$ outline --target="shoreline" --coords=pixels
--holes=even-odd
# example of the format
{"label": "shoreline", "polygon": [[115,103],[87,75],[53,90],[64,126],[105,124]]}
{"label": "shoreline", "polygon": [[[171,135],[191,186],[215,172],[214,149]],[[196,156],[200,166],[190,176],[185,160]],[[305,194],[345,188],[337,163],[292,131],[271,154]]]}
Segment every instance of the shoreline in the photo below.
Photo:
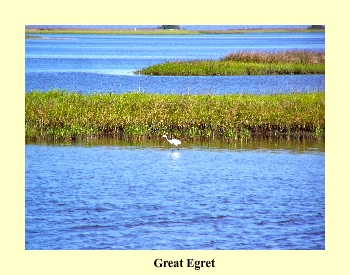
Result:
{"label": "shoreline", "polygon": [[[184,29],[174,30],[150,29],[113,29],[75,28],[25,28],[25,35],[36,34],[80,34],[103,35],[202,35],[209,34],[213,35],[220,34],[235,34],[258,33],[283,33],[318,32],[325,32],[325,29],[292,28],[278,28],[258,29],[260,28],[252,29],[239,29],[217,30],[188,30]],[[30,36],[26,36],[26,38],[30,39]]]}

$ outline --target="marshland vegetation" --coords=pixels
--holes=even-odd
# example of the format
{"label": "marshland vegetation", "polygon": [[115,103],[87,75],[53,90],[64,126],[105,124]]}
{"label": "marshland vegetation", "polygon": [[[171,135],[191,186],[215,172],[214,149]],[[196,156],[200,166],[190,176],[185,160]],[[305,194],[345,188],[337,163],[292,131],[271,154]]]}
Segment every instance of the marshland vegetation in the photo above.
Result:
{"label": "marshland vegetation", "polygon": [[241,52],[231,53],[218,60],[202,60],[180,61],[167,62],[153,65],[143,69],[135,71],[134,74],[155,75],[195,76],[216,75],[253,75],[296,74],[325,74],[325,53],[303,50],[287,50],[289,51],[277,52]]}
{"label": "marshland vegetation", "polygon": [[224,95],[189,95],[130,93],[118,94],[110,93],[106,94],[96,93],[86,94],[57,90],[52,90],[48,92],[33,91],[25,94],[25,136],[27,140],[74,140],[107,137],[129,140],[154,139],[160,139],[163,134],[185,140],[192,140],[217,139],[230,141],[245,140],[255,137],[271,137],[293,139],[306,138],[323,139],[325,131],[325,92],[319,92],[263,95],[236,94]]}
{"label": "marshland vegetation", "polygon": [[215,34],[232,34],[255,33],[275,33],[298,32],[325,32],[325,28],[309,28],[261,28],[239,29],[215,30],[198,30],[176,29],[147,28],[129,29],[114,29],[92,28],[26,28],[25,31],[26,34],[89,34],[95,35],[99,34],[104,35],[192,35]]}
{"label": "marshland vegetation", "polygon": [[44,29],[40,28],[37,29],[33,28],[29,28],[25,30],[25,34],[71,34],[80,35],[78,34],[87,35],[187,35],[202,34],[198,31],[193,31],[181,29],[179,30],[157,29],[94,29],[88,28],[90,29],[70,28],[55,28],[57,29],[48,28]]}

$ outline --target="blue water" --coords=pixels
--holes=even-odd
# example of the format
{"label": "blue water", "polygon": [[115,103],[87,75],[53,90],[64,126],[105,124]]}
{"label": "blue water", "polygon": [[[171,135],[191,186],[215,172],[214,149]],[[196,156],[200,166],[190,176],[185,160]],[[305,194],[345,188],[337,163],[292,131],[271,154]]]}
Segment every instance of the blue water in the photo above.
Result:
{"label": "blue water", "polygon": [[61,89],[86,93],[91,92],[113,92],[120,93],[132,91],[167,93],[211,93],[215,94],[232,93],[276,93],[295,92],[325,89],[325,75],[251,76],[168,77],[134,75],[133,71],[152,65],[168,61],[200,59],[219,59],[231,52],[242,51],[277,51],[297,49],[320,51],[325,51],[325,33],[275,33],[259,34],[254,34],[216,35],[187,35],[173,36],[159,35],[155,36],[121,35],[43,35],[44,39],[26,39],[25,48],[25,91],[40,90]]}
{"label": "blue water", "polygon": [[324,150],[310,147],[302,150],[295,150],[276,144],[274,149],[262,146],[255,148],[220,148],[183,144],[180,150],[172,150],[168,144],[161,143],[152,146],[130,145],[111,145],[91,146],[80,144],[71,146],[55,145],[26,145],[26,249],[183,249],[265,250],[270,249],[325,249],[325,195]]}

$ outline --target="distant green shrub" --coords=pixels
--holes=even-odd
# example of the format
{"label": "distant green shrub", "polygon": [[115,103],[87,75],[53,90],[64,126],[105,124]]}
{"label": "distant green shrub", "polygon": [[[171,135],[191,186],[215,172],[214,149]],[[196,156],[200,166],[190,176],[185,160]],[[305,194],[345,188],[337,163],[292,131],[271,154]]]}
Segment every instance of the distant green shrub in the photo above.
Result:
{"label": "distant green shrub", "polygon": [[325,29],[325,26],[321,25],[311,25],[310,27],[309,25],[307,29],[312,30],[318,30]]}
{"label": "distant green shrub", "polygon": [[179,25],[163,25],[156,27],[159,29],[169,30],[170,29],[180,29]]}

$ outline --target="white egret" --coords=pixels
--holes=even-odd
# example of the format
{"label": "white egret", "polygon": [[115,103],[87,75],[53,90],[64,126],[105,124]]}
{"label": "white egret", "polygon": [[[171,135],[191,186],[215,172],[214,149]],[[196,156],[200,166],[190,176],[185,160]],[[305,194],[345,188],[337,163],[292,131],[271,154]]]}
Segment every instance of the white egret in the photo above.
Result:
{"label": "white egret", "polygon": [[167,141],[171,144],[177,146],[182,143],[180,142],[182,141],[175,139],[171,139],[169,140],[166,135],[164,135],[161,137],[166,138]]}

